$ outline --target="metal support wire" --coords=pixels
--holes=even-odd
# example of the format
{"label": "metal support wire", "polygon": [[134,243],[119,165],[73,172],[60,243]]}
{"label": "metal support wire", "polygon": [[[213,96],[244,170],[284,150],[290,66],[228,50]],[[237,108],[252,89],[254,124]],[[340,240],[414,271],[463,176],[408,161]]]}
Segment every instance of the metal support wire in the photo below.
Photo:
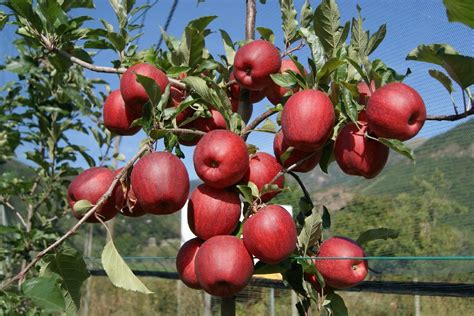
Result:
{"label": "metal support wire", "polygon": [[[437,282],[409,282],[387,281],[364,281],[356,286],[340,291],[357,292],[367,292],[391,294],[406,295],[437,296],[462,297],[474,297],[474,284]],[[281,281],[259,278],[253,278],[250,284],[252,286],[291,290]],[[176,272],[148,271],[133,271],[137,276],[150,277],[156,277],[174,280],[178,280],[179,276]],[[105,270],[89,270],[91,276],[106,276]]]}

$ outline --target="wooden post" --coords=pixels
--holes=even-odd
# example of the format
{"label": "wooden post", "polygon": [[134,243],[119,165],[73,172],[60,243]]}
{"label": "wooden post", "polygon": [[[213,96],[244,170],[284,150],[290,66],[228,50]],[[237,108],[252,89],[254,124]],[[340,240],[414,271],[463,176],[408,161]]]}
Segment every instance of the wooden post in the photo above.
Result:
{"label": "wooden post", "polygon": [[232,297],[224,298],[221,299],[221,316],[235,316],[236,312],[236,307],[235,296]]}

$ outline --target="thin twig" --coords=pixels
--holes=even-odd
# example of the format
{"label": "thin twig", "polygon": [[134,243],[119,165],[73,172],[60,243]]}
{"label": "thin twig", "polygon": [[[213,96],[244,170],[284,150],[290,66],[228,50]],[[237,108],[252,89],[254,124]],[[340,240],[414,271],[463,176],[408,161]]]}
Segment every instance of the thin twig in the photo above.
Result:
{"label": "thin twig", "polygon": [[[109,73],[122,74],[128,69],[124,68],[115,68],[111,67],[99,66],[91,64],[71,55],[68,52],[58,49],[53,50],[53,51],[74,63],[86,69],[96,72],[105,73]],[[186,85],[180,81],[176,79],[168,77],[169,81],[171,85],[181,89],[186,89]]]}
{"label": "thin twig", "polygon": [[291,54],[292,53],[301,49],[305,46],[305,43],[302,41],[300,41],[299,45],[298,45],[295,47],[287,50],[281,54],[281,56],[282,58]]}
{"label": "thin twig", "polygon": [[246,140],[254,128],[256,128],[259,124],[272,115],[278,112],[278,110],[274,108],[271,108],[257,117],[242,130],[241,134],[243,139]]}
{"label": "thin twig", "polygon": [[428,116],[427,115],[426,120],[439,121],[456,121],[465,118],[469,116],[474,115],[474,107],[469,110],[459,114],[447,115],[436,115]]}
{"label": "thin twig", "polygon": [[314,156],[314,155],[318,154],[318,152],[314,152],[312,153],[298,161],[291,165],[287,168],[284,168],[276,175],[275,176],[269,184],[273,184],[277,179],[286,173],[287,173],[299,166],[307,160]]}
{"label": "thin twig", "polygon": [[5,205],[13,211],[14,211],[16,216],[17,216],[24,227],[25,228],[27,228],[27,225],[23,217],[22,216],[18,211],[8,200],[2,199],[1,203],[5,204]]}
{"label": "thin twig", "polygon": [[187,134],[201,136],[207,135],[205,134],[207,133],[199,130],[195,130],[179,128],[172,128],[170,129],[166,129],[166,131],[179,134]]}
{"label": "thin twig", "polygon": [[38,261],[49,252],[54,249],[61,244],[68,238],[77,231],[78,228],[90,217],[95,214],[95,211],[104,204],[111,195],[120,179],[128,170],[133,164],[144,153],[150,148],[149,145],[144,145],[135,155],[124,167],[115,177],[108,189],[104,194],[99,200],[96,205],[91,208],[74,226],[61,237],[49,246],[37,254],[33,260],[21,270],[18,274],[2,283],[0,287],[0,290],[2,290],[17,280],[22,280],[31,268],[35,266]]}

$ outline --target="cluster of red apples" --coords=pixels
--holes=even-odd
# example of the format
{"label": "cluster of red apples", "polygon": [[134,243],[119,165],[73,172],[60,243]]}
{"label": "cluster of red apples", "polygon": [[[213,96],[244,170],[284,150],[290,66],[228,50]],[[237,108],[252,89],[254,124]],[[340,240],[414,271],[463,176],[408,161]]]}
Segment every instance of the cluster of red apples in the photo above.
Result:
{"label": "cluster of red apples", "polygon": [[[224,117],[210,106],[212,117],[200,118],[180,126],[194,111],[188,108],[176,117],[178,126],[207,132],[203,137],[183,138],[179,142],[185,145],[196,145],[193,158],[195,171],[204,183],[192,192],[188,205],[188,220],[190,228],[197,237],[185,243],[177,255],[177,269],[183,282],[191,288],[198,288],[217,296],[231,296],[243,289],[249,282],[254,270],[254,257],[267,264],[276,264],[288,258],[294,253],[297,242],[297,230],[291,215],[279,205],[266,204],[283,188],[284,180],[281,170],[293,165],[293,171],[308,172],[318,164],[323,148],[333,136],[336,114],[333,103],[326,93],[314,89],[303,90],[295,89],[284,105],[281,120],[281,131],[276,134],[274,141],[274,156],[261,152],[249,155],[245,141],[238,135],[228,130]],[[389,148],[373,138],[382,137],[404,141],[416,135],[424,123],[426,112],[423,102],[417,92],[403,83],[390,83],[376,90],[374,85],[359,84],[360,102],[366,106],[357,123],[347,123],[335,138],[334,153],[339,166],[346,173],[371,178],[379,173],[387,161]],[[128,216],[138,216],[148,213],[158,215],[172,214],[184,207],[189,194],[189,179],[187,171],[180,159],[168,152],[152,152],[141,158],[132,169],[130,180],[117,185],[111,196],[87,221],[97,223],[97,216],[106,222],[119,212]],[[231,79],[237,81],[229,87],[228,95],[236,112],[243,88],[249,90],[248,102],[257,102],[265,96],[274,104],[282,103],[290,91],[274,83],[270,75],[290,70],[302,75],[292,60],[281,60],[279,52],[274,45],[261,39],[242,46],[236,53]],[[129,68],[121,78],[120,88],[109,95],[104,106],[104,124],[109,130],[121,135],[133,135],[141,128],[132,126],[132,122],[141,116],[143,105],[149,100],[145,89],[136,81],[136,74],[153,78],[163,92],[169,83],[167,76],[159,69],[149,64],[138,64]],[[85,171],[74,179],[68,190],[68,199],[76,218],[82,217],[74,209],[74,204],[81,199],[95,204],[110,186],[116,173],[105,167],[96,167]],[[363,260],[316,260],[315,266],[324,278],[328,287],[345,288],[361,282],[367,274],[367,263]],[[325,241],[320,248],[319,257],[364,257],[363,249],[353,241],[346,238],[335,237]],[[243,221],[242,237],[233,235],[238,229],[242,212],[240,195],[236,185],[254,183],[261,193],[250,210],[250,216]],[[188,92],[171,86],[169,106],[178,107]],[[268,190],[269,185],[276,185],[277,189]],[[315,283],[314,276],[306,276]]]}

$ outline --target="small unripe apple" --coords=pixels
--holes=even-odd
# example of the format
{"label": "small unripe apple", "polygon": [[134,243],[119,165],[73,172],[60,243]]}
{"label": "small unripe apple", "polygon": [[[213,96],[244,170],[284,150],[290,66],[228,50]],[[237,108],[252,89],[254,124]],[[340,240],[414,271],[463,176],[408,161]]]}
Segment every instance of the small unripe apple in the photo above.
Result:
{"label": "small unripe apple", "polygon": [[129,106],[128,108],[125,103],[119,90],[115,90],[107,97],[103,109],[103,118],[105,127],[110,131],[119,135],[133,135],[137,133],[141,128],[140,126],[136,126],[132,127],[131,125],[133,121],[141,117],[141,114],[132,110]]}
{"label": "small unripe apple", "polygon": [[249,90],[262,90],[272,83],[270,75],[278,72],[281,65],[281,61],[278,49],[272,44],[272,43],[262,40],[255,40],[241,47],[236,53],[234,60],[234,76],[238,83],[243,87]]}
{"label": "small unripe apple", "polygon": [[193,157],[194,167],[198,176],[208,185],[215,188],[224,188],[235,184],[241,180],[249,168],[249,162],[246,144],[241,137],[230,131],[226,130],[213,130],[203,136],[196,146]]}
{"label": "small unripe apple", "polygon": [[[258,91],[249,91],[248,101],[251,103],[256,103],[262,100],[265,96],[263,89]],[[233,99],[237,100],[237,101],[241,99],[241,86],[237,83],[233,83],[235,84],[230,85],[230,94],[232,98]],[[232,81],[235,80],[234,74],[232,72],[228,80]]]}
{"label": "small unripe apple", "polygon": [[164,215],[173,213],[180,210],[184,205],[187,199],[189,192],[189,177],[186,168],[180,159],[168,152],[154,152],[146,155],[139,160],[134,167],[131,174],[131,185],[137,198],[139,204],[146,212],[158,215]]}
{"label": "small unripe apple", "polygon": [[203,243],[198,252],[195,258],[195,272],[199,283],[204,290],[211,295],[223,297],[229,297],[234,295],[241,291],[250,281],[254,268],[252,258],[241,239],[234,236],[226,235],[222,235],[212,237]]}
{"label": "small unripe apple", "polygon": [[367,125],[359,122],[359,126],[351,122],[346,125],[340,132],[336,139],[334,150],[337,163],[344,172],[350,175],[362,176],[368,179],[373,178],[379,174],[387,162],[389,154],[389,148],[383,144],[366,136],[367,129]]}
{"label": "small unripe apple", "polygon": [[[342,289],[354,286],[363,281],[368,273],[368,265],[366,260],[358,259],[316,259],[315,264],[316,268],[325,280],[326,285],[338,289]],[[318,256],[319,258],[330,257],[336,257],[340,258],[349,257],[365,257],[365,253],[358,243],[348,238],[342,237],[333,237],[324,241],[320,247]]]}
{"label": "small unripe apple", "polygon": [[[114,179],[114,172],[107,168],[103,167],[94,167],[86,170],[74,178],[68,188],[67,195],[68,203],[72,210],[73,214],[77,219],[81,219],[84,214],[78,214],[74,208],[75,202],[82,200],[87,200],[93,205],[95,205],[107,191],[111,185]],[[100,221],[95,217],[100,217],[101,220],[105,222],[113,218],[120,210],[124,206],[125,200],[124,194],[120,183],[118,183],[112,193],[111,197],[107,199],[105,203],[101,207],[96,210],[94,215],[90,216],[86,221],[92,223],[96,223]]]}
{"label": "small unripe apple", "polygon": [[276,264],[288,258],[296,248],[297,240],[297,233],[296,226],[291,215],[282,207],[278,205],[269,205],[262,208],[254,215],[245,221],[243,227],[243,241],[248,251],[261,261],[270,264]]}
{"label": "small unripe apple", "polygon": [[307,152],[313,152],[322,148],[330,137],[333,130],[335,115],[333,104],[326,94],[317,90],[304,90],[296,93],[289,98],[284,107],[282,113],[281,124],[284,137],[287,144],[299,150]]}
{"label": "small unripe apple", "polygon": [[[265,95],[270,102],[275,105],[279,104],[284,96],[290,89],[285,88],[280,86],[273,82],[264,90]],[[281,61],[281,65],[279,73],[283,74],[284,73],[290,70],[298,74],[302,75],[300,71],[294,62],[290,59],[286,59]],[[295,89],[294,92],[298,92],[298,89]]]}
{"label": "small unripe apple", "polygon": [[368,86],[366,82],[362,81],[357,84],[357,89],[359,93],[359,103],[363,105],[367,105],[368,101],[374,92],[376,91],[375,82],[372,80],[370,83],[370,87]]}
{"label": "small unripe apple", "polygon": [[202,289],[197,279],[195,271],[195,261],[196,255],[202,245],[203,241],[197,238],[195,238],[188,241],[182,245],[177,254],[176,259],[176,266],[178,274],[182,282],[189,287],[195,289]]}
{"label": "small unripe apple", "polygon": [[[283,167],[287,168],[299,161],[311,155],[312,156],[308,158],[298,166],[293,169],[293,171],[298,172],[308,172],[314,169],[319,162],[323,151],[311,152],[306,152],[293,148],[284,163],[283,162]],[[291,147],[285,142],[282,131],[279,131],[275,136],[273,145],[274,151],[275,156],[280,163],[282,162],[281,156]]]}
{"label": "small unripe apple", "polygon": [[417,91],[404,83],[394,82],[386,85],[376,90],[369,100],[366,111],[369,130],[376,134],[379,137],[394,139],[405,141],[415,136],[423,126],[426,119],[426,109],[423,100]]}
{"label": "small unripe apple", "polygon": [[169,83],[168,76],[159,69],[147,63],[140,63],[128,68],[126,72],[123,75],[120,81],[120,90],[125,103],[135,111],[141,113],[143,104],[147,102],[149,98],[148,95],[143,87],[137,80],[136,74],[152,78],[156,82],[160,89],[161,93],[163,93]]}
{"label": "small unripe apple", "polygon": [[192,232],[201,239],[206,240],[217,235],[227,235],[232,233],[237,227],[241,213],[241,202],[238,193],[221,189],[213,188],[205,184],[200,184],[193,192],[188,203],[188,223]]}
{"label": "small unripe apple", "polygon": [[[279,172],[282,171],[282,166],[277,162],[276,158],[267,153],[262,152],[258,152],[250,157],[249,168],[242,181],[245,185],[250,181],[254,183],[261,192],[265,185],[270,183]],[[266,193],[260,197],[262,202],[266,202],[270,200],[280,192],[278,191],[273,191]],[[276,185],[282,190],[284,186],[284,176],[282,175],[275,180],[272,184]]]}

